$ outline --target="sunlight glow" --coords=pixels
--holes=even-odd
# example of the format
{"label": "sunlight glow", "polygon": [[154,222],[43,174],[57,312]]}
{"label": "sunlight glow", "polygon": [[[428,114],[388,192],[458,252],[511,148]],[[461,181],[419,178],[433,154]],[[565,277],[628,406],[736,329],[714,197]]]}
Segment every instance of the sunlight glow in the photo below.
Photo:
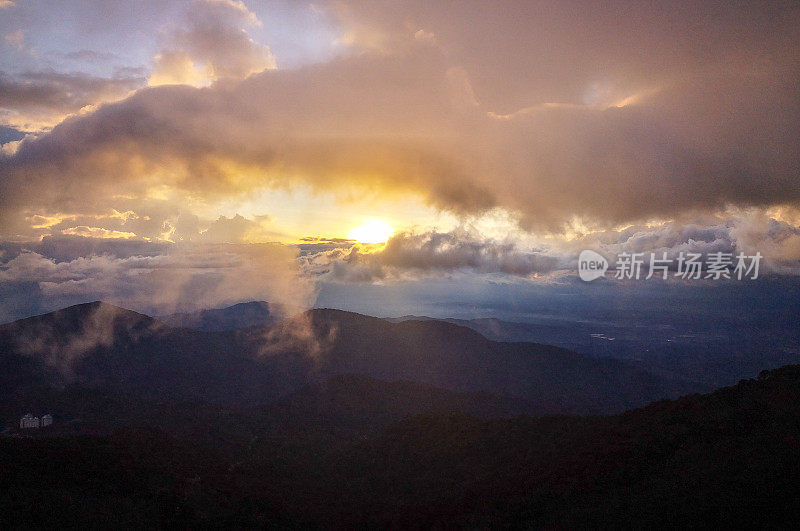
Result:
{"label": "sunlight glow", "polygon": [[363,243],[384,243],[395,233],[395,229],[385,221],[378,219],[372,219],[366,221],[361,225],[355,228],[348,233],[348,238]]}

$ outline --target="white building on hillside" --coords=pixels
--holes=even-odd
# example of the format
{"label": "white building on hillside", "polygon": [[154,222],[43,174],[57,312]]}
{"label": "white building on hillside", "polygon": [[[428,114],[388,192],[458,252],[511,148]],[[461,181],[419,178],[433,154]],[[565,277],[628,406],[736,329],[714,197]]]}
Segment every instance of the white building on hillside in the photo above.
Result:
{"label": "white building on hillside", "polygon": [[53,425],[54,420],[52,414],[46,414],[39,418],[29,413],[20,418],[20,429],[36,429],[45,427]]}
{"label": "white building on hillside", "polygon": [[[39,417],[35,417],[28,413],[20,419],[20,428],[23,429],[36,428],[40,428],[41,424]],[[52,422],[52,416],[51,419]]]}

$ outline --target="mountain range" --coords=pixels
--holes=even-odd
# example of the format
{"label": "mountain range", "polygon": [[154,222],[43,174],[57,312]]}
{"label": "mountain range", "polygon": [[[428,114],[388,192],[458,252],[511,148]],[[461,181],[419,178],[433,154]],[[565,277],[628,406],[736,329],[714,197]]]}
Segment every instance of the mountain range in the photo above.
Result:
{"label": "mountain range", "polygon": [[677,396],[693,389],[678,379],[654,375],[624,361],[586,356],[565,349],[539,344],[490,341],[473,330],[442,321],[412,321],[394,322],[338,310],[314,309],[269,325],[214,332],[172,327],[151,317],[96,301],[0,326],[0,359],[3,394],[12,396],[18,389],[32,386],[61,388],[67,385],[106,389],[139,398],[201,401],[229,407],[251,407],[280,399],[304,387],[340,375],[353,374],[386,381],[403,380],[422,383],[452,392],[489,394],[516,401],[528,413],[609,413],[637,407],[658,399]]}
{"label": "mountain range", "polygon": [[[0,528],[126,527],[147,528],[582,528],[705,527],[792,528],[800,516],[796,487],[800,477],[800,365],[771,370],[709,394],[690,394],[692,385],[620,360],[593,357],[539,343],[494,341],[463,325],[431,319],[386,320],[337,310],[317,309],[254,326],[235,319],[239,314],[264,316],[260,304],[220,312],[228,320],[206,319],[195,328],[170,326],[161,320],[96,301],[0,326],[0,416],[6,419],[0,442]],[[20,415],[52,413],[55,424],[38,430],[15,429]],[[224,330],[204,329],[224,321]]]}

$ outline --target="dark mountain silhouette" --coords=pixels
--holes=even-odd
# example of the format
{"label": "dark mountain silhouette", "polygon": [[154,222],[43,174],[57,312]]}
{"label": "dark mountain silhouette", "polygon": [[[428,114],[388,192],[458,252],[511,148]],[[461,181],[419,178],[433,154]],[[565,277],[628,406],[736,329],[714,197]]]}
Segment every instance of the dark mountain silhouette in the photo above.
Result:
{"label": "dark mountain silhouette", "polygon": [[97,351],[124,344],[131,344],[142,338],[155,336],[166,327],[147,316],[104,303],[95,302],[75,306],[5,324],[0,327],[0,388],[7,393],[19,387],[57,385],[62,385],[72,377],[75,366],[80,364],[82,359]]}
{"label": "dark mountain silhouette", "polygon": [[438,321],[390,323],[384,320],[336,310],[312,310],[270,326],[222,332],[206,332],[170,327],[155,319],[103,303],[90,303],[0,326],[0,350],[5,394],[28,385],[102,387],[139,397],[213,402],[232,407],[248,407],[275,400],[305,386],[341,374],[359,374],[386,381],[403,380],[416,381],[452,391],[486,393],[524,400],[531,413],[595,413],[619,411],[665,397],[674,397],[688,389],[682,382],[654,376],[622,361],[590,358],[564,349],[531,343],[495,343],[469,329]]}
{"label": "dark mountain silhouette", "polygon": [[226,331],[252,327],[262,327],[271,325],[283,318],[289,313],[286,307],[261,301],[252,301],[218,309],[204,309],[199,311],[186,313],[177,313],[159,317],[159,320],[170,326],[188,328],[204,331]]}
{"label": "dark mountain silhouette", "polygon": [[[492,318],[457,319],[444,318],[440,320],[472,329],[491,340],[505,342],[534,342],[557,346],[594,357],[609,357],[626,361],[651,373],[690,382],[699,391],[708,391],[735,383],[741,379],[751,377],[762,370],[800,363],[800,320],[789,321],[781,316],[774,323],[764,322],[763,326],[731,325],[701,315],[686,323],[664,322],[656,318],[651,321],[610,322],[580,321],[554,317],[541,317],[535,322],[515,322]],[[437,320],[431,317],[407,315],[400,317],[386,319],[393,322]]]}
{"label": "dark mountain silhouette", "polygon": [[[418,416],[393,425],[375,440],[363,445],[358,465],[351,463],[342,483],[358,485],[360,494],[343,492],[338,497],[353,503],[333,518],[345,522],[354,506],[362,509],[352,524],[368,519],[371,524],[408,527],[623,528],[794,528],[800,509],[795,486],[800,478],[800,365],[763,372],[757,380],[747,380],[707,395],[692,395],[610,417],[554,417],[480,421],[462,415]],[[380,492],[372,497],[362,492]]]}
{"label": "dark mountain silhouette", "polygon": [[387,318],[387,320],[393,322],[438,320],[473,329],[488,339],[495,341],[516,342],[536,342],[550,344],[570,349],[586,345],[586,341],[582,337],[586,330],[580,330],[580,334],[576,334],[576,324],[562,321],[556,321],[545,324],[507,321],[491,317],[485,317],[468,319],[448,318],[435,318],[426,316],[407,315],[399,317]]}
{"label": "dark mountain silhouette", "polygon": [[313,337],[322,339],[326,354],[320,361],[319,369],[322,374],[351,373],[366,374],[379,379],[404,379],[423,382],[442,388],[464,391],[482,391],[505,396],[519,397],[539,406],[538,412],[598,412],[619,411],[665,397],[676,396],[688,389],[679,381],[659,378],[624,362],[611,359],[596,359],[552,346],[530,343],[493,342],[470,329],[437,320],[392,323],[385,320],[337,310],[313,310],[304,316],[313,331]]}
{"label": "dark mountain silhouette", "polygon": [[296,436],[363,436],[404,418],[421,414],[442,414],[459,412],[479,418],[496,418],[518,416],[531,409],[531,405],[521,401],[482,393],[462,393],[449,391],[416,382],[404,381],[387,382],[359,375],[348,374],[335,376],[322,383],[308,386],[278,401],[256,409],[248,414],[258,423],[254,428],[255,434],[277,437]]}
{"label": "dark mountain silhouette", "polygon": [[[52,313],[0,326],[0,350],[5,368],[4,382],[24,388],[29,385],[48,386],[62,386],[69,383],[88,387],[105,388],[143,398],[160,398],[174,400],[198,400],[228,404],[256,404],[266,402],[307,383],[307,378],[302,376],[297,382],[284,372],[276,370],[275,364],[259,363],[254,353],[239,345],[229,333],[209,333],[170,327],[152,318],[100,302],[75,306]],[[12,392],[14,388],[9,385],[2,390],[7,393]]]}
{"label": "dark mountain silhouette", "polygon": [[161,430],[170,435],[216,448],[230,455],[237,455],[259,436],[281,439],[313,436],[330,440],[362,437],[401,419],[418,414],[440,414],[460,412],[480,418],[499,418],[519,415],[529,410],[531,406],[524,402],[481,393],[458,393],[408,381],[386,382],[359,375],[338,375],[324,382],[308,385],[277,401],[255,407],[233,408],[211,403],[172,400],[164,398],[142,398],[113,391],[107,388],[92,388],[70,385],[62,389],[27,387],[0,401],[0,418],[11,419],[7,424],[13,428],[15,421],[28,412],[48,412],[58,420],[48,433],[108,433],[131,426],[145,426]]}
{"label": "dark mountain silhouette", "polygon": [[151,429],[130,428],[107,437],[77,436],[58,438],[24,439],[0,438],[0,461],[4,471],[0,476],[0,524],[3,529],[101,529],[188,528],[193,523],[221,527],[233,517],[224,509],[227,493],[217,478],[223,479],[228,465],[217,452],[172,438]]}
{"label": "dark mountain silhouette", "polygon": [[[418,415],[370,430],[351,440],[319,437],[313,428],[289,430],[280,435],[262,431],[241,454],[231,455],[176,439],[149,428],[128,428],[108,436],[72,436],[23,439],[0,437],[0,527],[163,527],[466,528],[784,528],[795,528],[800,509],[796,486],[800,480],[800,366],[789,366],[707,395],[693,395],[609,417],[561,416],[483,420],[459,413]],[[349,407],[318,407],[358,384],[344,380],[307,390],[282,404],[288,417],[300,409],[336,418]],[[309,417],[309,427],[321,421]]]}

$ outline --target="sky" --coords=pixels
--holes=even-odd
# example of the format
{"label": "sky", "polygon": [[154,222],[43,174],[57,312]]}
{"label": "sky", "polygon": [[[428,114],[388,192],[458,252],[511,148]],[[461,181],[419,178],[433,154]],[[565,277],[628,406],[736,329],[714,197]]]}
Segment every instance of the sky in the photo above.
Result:
{"label": "sky", "polygon": [[[155,315],[261,299],[302,307],[331,306],[377,314],[497,315],[524,320],[543,308],[580,319],[593,313],[581,300],[613,309],[623,302],[655,308],[686,301],[709,308],[737,296],[779,314],[793,301],[763,293],[793,293],[800,268],[800,4],[789,2],[392,1],[186,0],[161,1],[0,0],[0,321],[99,298]],[[759,279],[677,278],[680,253],[762,256]],[[672,262],[667,279],[615,279],[613,263],[623,253],[664,256]],[[591,248],[612,262],[611,272],[591,284],[576,280],[579,252]]]}

